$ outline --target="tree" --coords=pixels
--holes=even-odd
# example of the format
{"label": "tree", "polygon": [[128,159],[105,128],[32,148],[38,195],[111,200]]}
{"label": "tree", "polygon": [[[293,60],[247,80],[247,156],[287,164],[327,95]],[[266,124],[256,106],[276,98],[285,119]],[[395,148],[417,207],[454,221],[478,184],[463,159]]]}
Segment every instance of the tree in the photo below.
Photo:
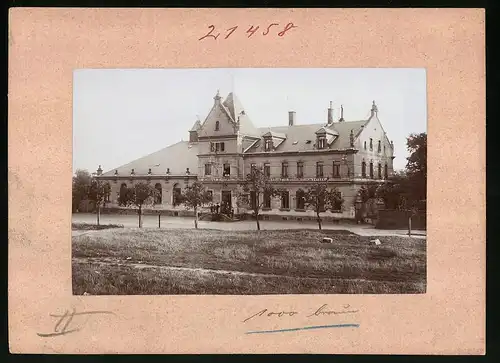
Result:
{"label": "tree", "polygon": [[97,212],[97,225],[100,225],[100,215],[101,205],[103,205],[106,199],[106,197],[110,192],[110,187],[108,183],[103,183],[96,178],[93,178],[90,185],[88,189],[88,199],[94,201],[96,206]]}
{"label": "tree", "polygon": [[88,195],[88,189],[91,183],[91,177],[90,173],[86,170],[78,169],[73,177],[72,184],[72,210],[77,211],[79,207],[81,201],[87,199]]}
{"label": "tree", "polygon": [[406,171],[412,194],[411,202],[413,207],[422,201],[426,200],[427,169],[427,133],[421,133],[419,134],[411,134],[407,139],[407,148],[410,154],[410,155],[407,159]]}
{"label": "tree", "polygon": [[[250,204],[254,216],[256,220],[257,230],[260,230],[260,225],[259,218],[260,212],[266,201],[266,197],[270,199],[279,195],[284,191],[281,189],[275,188],[272,184],[269,176],[264,171],[262,167],[256,167],[252,167],[251,172],[247,174],[243,181],[239,184],[242,190],[238,195],[239,203]],[[265,197],[261,203],[261,195]],[[248,198],[249,194],[251,198]]]}
{"label": "tree", "polygon": [[118,198],[119,205],[126,206],[134,206],[138,208],[139,228],[143,227],[142,226],[142,209],[144,205],[152,204],[156,195],[159,193],[154,187],[147,183],[140,182],[129,188],[127,187],[123,187],[120,193],[119,200]]}
{"label": "tree", "polygon": [[196,229],[198,228],[198,208],[211,202],[212,201],[212,197],[211,193],[207,190],[201,182],[197,181],[190,185],[186,186],[180,197],[181,201],[186,207],[188,209],[193,209],[195,216],[194,224]]}
{"label": "tree", "polygon": [[396,173],[385,183],[378,188],[376,193],[377,197],[382,198],[387,209],[410,210],[414,210],[421,206],[422,202],[425,203],[426,197],[427,169],[427,136],[425,132],[418,134],[412,134],[407,137],[407,148],[410,154],[407,160],[407,164],[404,171]]}
{"label": "tree", "polygon": [[316,182],[305,191],[303,195],[304,201],[305,206],[314,210],[316,214],[319,229],[321,230],[322,228],[320,213],[330,209],[340,209],[344,201],[338,189],[334,187],[329,189],[328,186],[328,178],[324,181],[320,181]]}
{"label": "tree", "polygon": [[389,209],[403,210],[406,209],[409,200],[411,200],[411,191],[406,172],[402,172],[396,173],[392,176],[390,180],[382,184],[377,188],[376,193],[376,197],[382,199],[386,208]]}

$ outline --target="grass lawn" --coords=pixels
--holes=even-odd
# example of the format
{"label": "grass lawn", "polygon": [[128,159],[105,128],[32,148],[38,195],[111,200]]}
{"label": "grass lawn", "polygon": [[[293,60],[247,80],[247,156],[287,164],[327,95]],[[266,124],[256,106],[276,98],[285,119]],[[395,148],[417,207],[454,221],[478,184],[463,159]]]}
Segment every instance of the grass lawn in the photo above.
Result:
{"label": "grass lawn", "polygon": [[[110,294],[279,294],[398,293],[424,293],[426,288],[426,240],[401,237],[378,237],[383,243],[379,246],[369,245],[370,237],[362,237],[345,231],[293,230],[239,231],[225,231],[201,229],[142,229],[119,228],[92,232],[72,238],[73,259],[73,293],[97,295]],[[319,243],[320,239],[325,236],[333,238],[333,244]]]}

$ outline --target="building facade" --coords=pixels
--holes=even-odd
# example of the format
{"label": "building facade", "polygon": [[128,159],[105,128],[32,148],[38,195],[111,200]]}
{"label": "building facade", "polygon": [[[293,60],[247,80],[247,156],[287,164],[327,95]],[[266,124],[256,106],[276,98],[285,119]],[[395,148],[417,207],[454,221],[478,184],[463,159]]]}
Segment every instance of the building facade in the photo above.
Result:
{"label": "building facade", "polygon": [[300,192],[319,180],[327,180],[328,184],[340,191],[345,203],[336,210],[325,212],[324,217],[355,219],[356,198],[360,187],[373,183],[381,183],[393,174],[394,149],[385,132],[379,119],[377,105],[373,102],[368,120],[344,121],[342,107],[339,120],[334,120],[332,102],[326,113],[326,122],[311,124],[297,124],[295,111],[288,111],[288,125],[273,127],[256,128],[235,95],[231,92],[224,101],[217,91],[212,109],[203,122],[197,120],[189,132],[189,141],[183,141],[105,173],[98,167],[99,179],[110,184],[111,192],[106,198],[106,207],[118,207],[118,197],[123,186],[129,187],[138,182],[153,183],[160,193],[152,208],[176,214],[185,208],[177,203],[176,196],[192,181],[199,180],[211,191],[214,204],[223,203],[231,206],[236,214],[252,214],[249,206],[238,203],[237,195],[241,181],[254,165],[262,167],[275,185],[288,191],[278,198],[261,200],[264,219],[314,219],[314,211],[305,209]]}

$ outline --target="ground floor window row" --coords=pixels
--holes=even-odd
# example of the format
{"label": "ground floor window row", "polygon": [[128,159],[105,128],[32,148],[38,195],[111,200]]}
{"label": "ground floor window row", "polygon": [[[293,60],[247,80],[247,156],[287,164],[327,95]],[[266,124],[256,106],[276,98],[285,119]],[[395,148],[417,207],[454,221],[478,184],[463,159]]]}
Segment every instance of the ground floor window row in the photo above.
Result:
{"label": "ground floor window row", "polygon": [[[301,189],[292,194],[288,191],[283,191],[279,196],[275,197],[271,196],[270,194],[264,193],[259,197],[262,209],[269,210],[277,206],[272,203],[273,199],[279,202],[279,208],[286,210],[293,208],[297,210],[306,210],[305,191]],[[181,205],[181,201],[180,197],[182,193],[181,185],[175,184],[172,189],[172,197],[171,201],[173,206]],[[233,198],[238,198],[229,190],[223,190],[221,193],[221,204],[229,205],[229,206],[233,204]],[[154,200],[154,204],[158,205],[163,203],[163,189],[161,183],[156,183],[154,186],[157,191]],[[259,201],[257,200],[255,191],[250,191],[248,201],[248,206],[253,210]],[[332,210],[338,211],[342,210],[342,193],[338,190],[338,201],[332,206]],[[127,188],[127,183],[122,183],[117,194],[117,202],[119,203],[120,199]],[[106,193],[105,201],[110,203],[110,193]],[[214,190],[208,190],[211,197],[210,199],[213,201]],[[292,207],[291,199],[296,202]],[[290,197],[294,195],[294,199]]]}

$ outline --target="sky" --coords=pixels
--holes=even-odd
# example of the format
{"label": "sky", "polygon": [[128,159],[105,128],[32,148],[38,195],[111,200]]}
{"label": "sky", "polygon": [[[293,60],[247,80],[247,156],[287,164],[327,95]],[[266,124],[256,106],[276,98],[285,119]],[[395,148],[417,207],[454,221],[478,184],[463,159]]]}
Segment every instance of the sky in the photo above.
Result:
{"label": "sky", "polygon": [[406,149],[406,137],[412,133],[427,132],[426,81],[425,68],[359,68],[355,69],[337,68],[225,68],[192,69],[80,69],[74,71],[73,96],[73,171],[84,169],[94,173],[100,164],[105,172],[180,141],[189,139],[189,131],[198,117],[203,122],[213,105],[213,99],[218,89],[224,99],[231,90],[236,94],[248,115],[256,127],[288,125],[288,111],[296,111],[296,124],[326,123],[329,103],[333,102],[334,120],[338,120],[342,104],[344,109],[344,120],[349,121],[363,120],[369,117],[372,101],[377,102],[378,116],[390,140],[394,142],[395,150],[394,169],[404,169],[408,153]]}

